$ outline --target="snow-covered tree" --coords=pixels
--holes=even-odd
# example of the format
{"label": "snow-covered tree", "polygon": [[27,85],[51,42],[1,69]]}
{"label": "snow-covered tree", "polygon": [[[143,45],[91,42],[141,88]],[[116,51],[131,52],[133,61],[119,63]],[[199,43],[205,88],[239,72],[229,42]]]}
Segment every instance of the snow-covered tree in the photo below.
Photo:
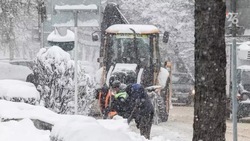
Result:
{"label": "snow-covered tree", "polygon": [[8,57],[11,59],[20,58],[25,59],[29,59],[34,57],[36,52],[39,50],[38,34],[38,5],[37,3],[43,0],[1,0],[0,3],[0,34],[1,32],[0,39],[0,56]]}
{"label": "snow-covered tree", "polygon": [[[73,112],[74,98],[74,61],[70,59],[70,55],[59,47],[53,46],[54,47],[40,49],[34,62],[35,62],[33,69],[35,75],[38,75],[38,87],[36,87],[40,90],[41,98],[41,102],[45,107],[49,108],[58,113],[64,113],[69,114]],[[79,113],[88,114],[89,108],[91,108],[91,104],[94,99],[91,98],[93,94],[93,82],[89,76],[85,74],[83,69],[80,64],[77,78],[78,84],[78,91],[79,93],[78,97],[79,109]]]}

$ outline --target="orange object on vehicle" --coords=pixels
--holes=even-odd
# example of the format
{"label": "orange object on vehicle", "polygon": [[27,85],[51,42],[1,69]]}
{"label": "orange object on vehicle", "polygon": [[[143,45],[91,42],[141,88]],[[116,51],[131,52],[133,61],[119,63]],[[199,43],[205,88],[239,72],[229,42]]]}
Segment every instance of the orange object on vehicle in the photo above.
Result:
{"label": "orange object on vehicle", "polygon": [[105,99],[105,108],[107,108],[109,104],[111,96],[111,91],[109,90],[107,95]]}
{"label": "orange object on vehicle", "polygon": [[[101,110],[102,112],[103,108],[107,108],[110,102],[111,97],[111,93],[110,90],[109,90],[106,96],[105,95],[105,94],[102,93],[104,92],[99,92],[98,97],[98,102]],[[105,100],[105,102],[102,101],[102,97],[104,96],[105,96]]]}

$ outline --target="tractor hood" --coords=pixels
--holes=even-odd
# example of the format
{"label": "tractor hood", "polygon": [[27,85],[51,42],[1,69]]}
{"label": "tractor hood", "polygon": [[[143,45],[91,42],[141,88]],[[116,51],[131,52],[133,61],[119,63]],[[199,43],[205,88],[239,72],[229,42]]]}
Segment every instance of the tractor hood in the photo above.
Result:
{"label": "tractor hood", "polygon": [[117,63],[115,66],[114,70],[112,71],[115,72],[123,72],[134,71],[135,73],[137,65],[138,64],[131,64]]}

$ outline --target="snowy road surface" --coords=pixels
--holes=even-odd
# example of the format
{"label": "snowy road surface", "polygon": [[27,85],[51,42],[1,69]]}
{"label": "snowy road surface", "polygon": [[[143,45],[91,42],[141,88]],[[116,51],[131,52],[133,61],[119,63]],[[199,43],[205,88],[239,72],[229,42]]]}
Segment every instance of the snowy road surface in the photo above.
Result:
{"label": "snowy road surface", "polygon": [[[163,140],[168,141],[190,141],[192,140],[193,132],[193,107],[181,107],[177,106],[170,110],[170,116],[168,122],[162,123],[158,125],[153,125],[151,132],[151,138],[155,138],[161,136]],[[238,141],[250,141],[250,133],[249,135],[250,127],[250,123],[238,123]],[[232,127],[232,122],[228,120],[227,121],[226,141],[233,141],[233,137],[232,132],[233,132]],[[134,127],[136,126],[132,124],[130,127],[134,131],[139,133],[139,130]]]}

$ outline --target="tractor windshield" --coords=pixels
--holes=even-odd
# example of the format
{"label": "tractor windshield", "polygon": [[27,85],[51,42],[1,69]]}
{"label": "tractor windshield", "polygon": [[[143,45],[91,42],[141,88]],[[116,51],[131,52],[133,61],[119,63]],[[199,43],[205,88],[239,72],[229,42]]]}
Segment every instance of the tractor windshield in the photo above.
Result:
{"label": "tractor windshield", "polygon": [[109,50],[110,55],[110,61],[114,63],[136,63],[140,62],[141,65],[145,66],[149,66],[150,64],[150,58],[153,58],[150,56],[152,56],[150,52],[150,40],[149,35],[136,35],[136,39],[134,39],[134,35],[132,34],[116,34],[111,37],[111,42]]}

